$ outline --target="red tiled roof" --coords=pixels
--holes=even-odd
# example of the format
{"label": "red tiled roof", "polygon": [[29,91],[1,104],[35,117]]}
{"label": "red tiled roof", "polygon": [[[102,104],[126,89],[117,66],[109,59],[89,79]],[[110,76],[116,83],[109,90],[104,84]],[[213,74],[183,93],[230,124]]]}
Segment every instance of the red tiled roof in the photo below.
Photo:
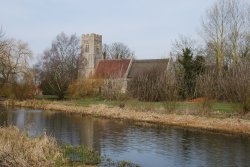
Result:
{"label": "red tiled roof", "polygon": [[128,69],[130,63],[130,59],[124,59],[122,60],[101,60],[98,64],[95,71],[95,75],[93,76],[97,77],[114,78],[119,78],[124,77]]}

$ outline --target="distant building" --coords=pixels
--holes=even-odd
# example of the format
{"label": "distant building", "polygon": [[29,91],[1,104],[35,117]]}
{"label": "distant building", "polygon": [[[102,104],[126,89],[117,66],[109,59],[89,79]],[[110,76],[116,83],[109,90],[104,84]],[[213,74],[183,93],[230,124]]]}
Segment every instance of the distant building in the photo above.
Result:
{"label": "distant building", "polygon": [[102,53],[102,36],[95,34],[87,34],[82,36],[82,52],[79,63],[79,68],[78,72],[80,77],[89,78],[89,77],[100,78],[104,78],[111,82],[115,81],[119,83],[121,92],[125,92],[127,89],[128,81],[135,77],[144,73],[152,70],[156,68],[162,71],[167,71],[169,64],[169,59],[154,59],[146,60],[148,59],[143,60],[123,59],[116,59],[104,60]]}

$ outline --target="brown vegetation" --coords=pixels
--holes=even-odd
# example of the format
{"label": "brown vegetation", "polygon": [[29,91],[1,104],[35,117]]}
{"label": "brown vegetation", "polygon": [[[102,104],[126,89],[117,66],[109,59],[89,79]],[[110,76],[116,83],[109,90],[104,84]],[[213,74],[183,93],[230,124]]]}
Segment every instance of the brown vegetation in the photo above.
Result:
{"label": "brown vegetation", "polygon": [[4,97],[21,99],[28,98],[32,97],[34,93],[33,92],[32,88],[34,87],[32,70],[31,71],[27,62],[32,55],[32,53],[28,46],[28,44],[21,41],[19,41],[12,39],[5,38],[2,31],[0,29],[0,96],[4,96]]}
{"label": "brown vegetation", "polygon": [[74,81],[74,82],[69,85],[68,92],[69,96],[73,98],[79,98],[79,97],[83,98],[88,96],[92,96],[95,95],[100,94],[101,88],[103,86],[104,82],[104,80],[100,78],[91,78],[87,79],[78,79]]}
{"label": "brown vegetation", "polygon": [[174,73],[173,73],[169,71],[168,72],[160,70],[156,67],[151,70],[143,73],[133,78],[129,83],[129,90],[133,97],[140,99],[138,100],[147,101],[171,101],[176,100],[178,92],[176,79]]}
{"label": "brown vegetation", "polygon": [[244,112],[250,111],[250,64],[248,63],[240,63],[236,65],[234,65],[229,67],[229,69],[224,70],[219,74],[214,70],[209,70],[204,74],[200,75],[198,79],[197,91],[204,97],[208,100],[215,100],[231,102],[237,103],[241,104],[242,110]]}
{"label": "brown vegetation", "polygon": [[117,79],[109,78],[111,79],[106,79],[103,85],[103,89],[102,94],[106,99],[113,100],[123,100],[125,99],[127,95],[125,94],[124,85],[126,81],[126,79],[121,78]]}
{"label": "brown vegetation", "polygon": [[63,157],[63,154],[59,147],[54,139],[44,135],[38,138],[34,138],[32,139],[14,127],[10,127],[6,128],[0,128],[0,166],[5,167],[9,167],[16,166],[20,167],[35,166],[39,167],[50,166],[56,166],[56,162],[62,161]]}
{"label": "brown vegetation", "polygon": [[43,101],[33,100],[27,101],[12,101],[14,102],[9,101],[5,101],[5,105],[13,105],[26,107],[30,107],[48,110],[53,110],[74,113],[84,114],[96,116],[101,117],[113,118],[118,119],[125,119],[143,122],[163,124],[166,125],[171,125],[185,127],[214,131],[232,133],[239,133],[243,134],[250,135],[250,124],[249,120],[245,120],[237,118],[223,118],[225,119],[217,118],[206,117],[191,115],[181,115],[176,113],[174,114],[158,112],[148,112],[138,111],[126,108],[112,107],[104,105],[94,105],[86,107],[73,105],[65,104],[58,102]]}

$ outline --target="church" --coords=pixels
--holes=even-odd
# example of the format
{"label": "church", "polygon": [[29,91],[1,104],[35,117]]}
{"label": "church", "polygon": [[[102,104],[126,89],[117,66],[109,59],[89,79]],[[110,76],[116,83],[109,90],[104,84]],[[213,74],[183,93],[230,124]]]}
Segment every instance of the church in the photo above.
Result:
{"label": "church", "polygon": [[169,67],[169,59],[145,59],[141,60],[133,59],[104,59],[102,48],[102,36],[97,34],[91,33],[93,34],[82,34],[82,43],[81,54],[79,62],[78,75],[79,78],[91,78],[89,77],[98,78],[103,78],[107,80],[111,80],[119,83],[121,92],[126,92],[128,83],[132,78],[142,74],[151,70],[155,68],[159,69],[162,71],[166,71]]}

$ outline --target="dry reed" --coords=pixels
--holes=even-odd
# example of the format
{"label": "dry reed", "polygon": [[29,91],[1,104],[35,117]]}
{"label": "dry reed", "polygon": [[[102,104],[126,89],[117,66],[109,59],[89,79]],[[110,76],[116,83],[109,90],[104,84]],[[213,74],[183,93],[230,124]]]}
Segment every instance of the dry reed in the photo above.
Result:
{"label": "dry reed", "polygon": [[56,166],[56,162],[63,162],[63,155],[62,151],[55,141],[55,139],[51,138],[46,135],[44,135],[38,138],[30,138],[25,134],[21,132],[15,127],[4,127],[6,128],[1,127],[0,130],[0,166],[5,167],[10,167],[14,166],[23,167],[32,166],[41,167],[48,166],[48,167],[52,166]]}

